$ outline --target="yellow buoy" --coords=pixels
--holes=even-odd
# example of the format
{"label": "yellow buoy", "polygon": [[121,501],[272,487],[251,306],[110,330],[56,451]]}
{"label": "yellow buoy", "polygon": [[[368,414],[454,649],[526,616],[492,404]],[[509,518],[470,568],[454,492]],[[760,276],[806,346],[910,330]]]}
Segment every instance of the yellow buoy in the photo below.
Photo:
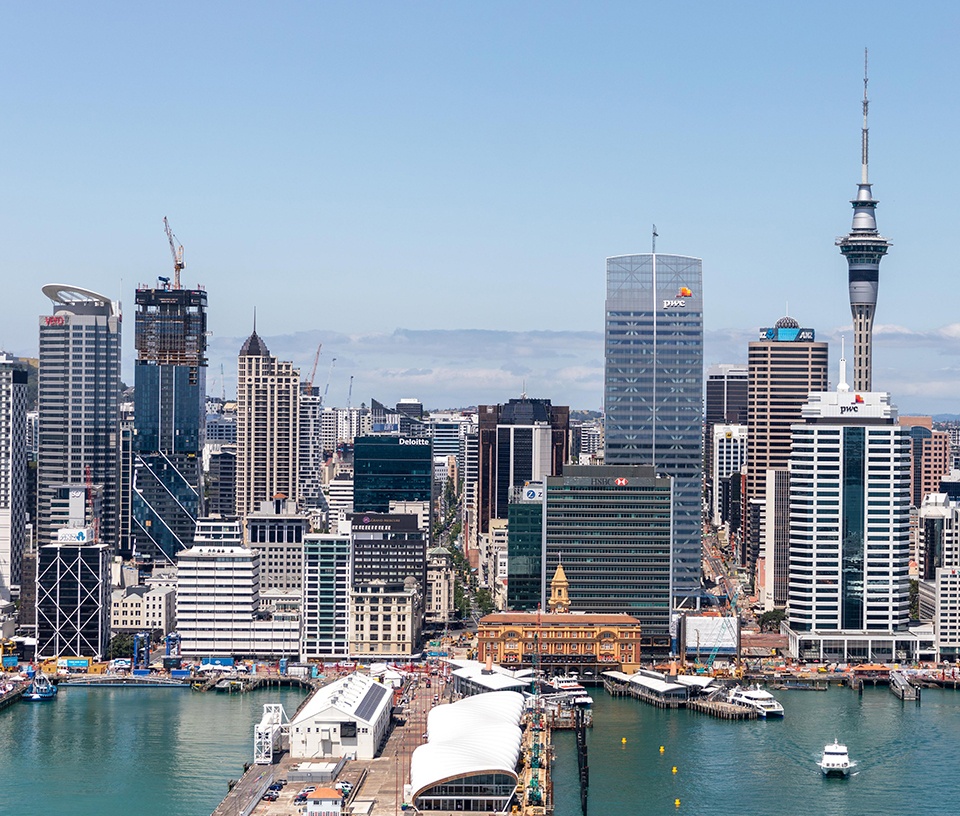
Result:
{"label": "yellow buoy", "polygon": [[627,740],[625,737],[621,739],[622,744],[626,744]]}
{"label": "yellow buoy", "polygon": [[677,773],[677,768],[675,765],[672,769],[672,773],[675,774]]}
{"label": "yellow buoy", "polygon": [[663,745],[662,744],[659,748],[659,751],[661,754],[664,753],[665,749]]}
{"label": "yellow buoy", "polygon": [[675,800],[675,807],[679,808],[681,803],[680,799],[678,798],[676,799]]}

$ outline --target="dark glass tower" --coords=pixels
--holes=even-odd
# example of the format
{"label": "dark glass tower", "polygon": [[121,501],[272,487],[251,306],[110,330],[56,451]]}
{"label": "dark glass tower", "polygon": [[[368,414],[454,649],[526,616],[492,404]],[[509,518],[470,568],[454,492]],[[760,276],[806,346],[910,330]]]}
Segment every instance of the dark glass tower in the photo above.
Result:
{"label": "dark glass tower", "polygon": [[139,288],[136,293],[136,347],[138,355],[135,370],[134,483],[131,500],[136,551],[138,555],[174,562],[179,551],[192,545],[197,518],[201,513],[202,453],[205,435],[206,319],[207,295],[204,290],[176,289],[166,285],[159,289]]}
{"label": "dark glass tower", "polygon": [[683,598],[697,593],[700,588],[701,561],[703,332],[702,268],[700,259],[675,255],[645,254],[608,257],[605,323],[605,464],[610,465],[651,465],[674,480],[674,512],[672,554],[674,598]]}
{"label": "dark glass tower", "polygon": [[880,262],[892,243],[878,233],[875,212],[878,202],[873,198],[871,186],[868,180],[868,110],[866,61],[865,57],[862,139],[862,174],[856,197],[851,203],[854,209],[852,228],[849,234],[840,238],[836,242],[848,265],[848,284],[854,336],[853,391],[872,391],[872,331],[877,299]]}
{"label": "dark glass tower", "polygon": [[354,510],[359,513],[388,513],[390,501],[425,502],[432,503],[433,465],[431,440],[425,437],[413,438],[386,436],[356,437],[354,445]]}

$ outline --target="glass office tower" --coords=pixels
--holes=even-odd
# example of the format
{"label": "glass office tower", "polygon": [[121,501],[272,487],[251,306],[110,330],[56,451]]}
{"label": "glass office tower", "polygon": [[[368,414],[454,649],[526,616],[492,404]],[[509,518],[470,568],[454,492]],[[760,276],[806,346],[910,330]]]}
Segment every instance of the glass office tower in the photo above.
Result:
{"label": "glass office tower", "polygon": [[607,287],[605,309],[605,463],[609,465],[650,465],[673,479],[674,497],[672,548],[673,591],[675,599],[697,594],[700,588],[701,542],[703,339],[702,266],[700,258],[645,253],[607,258]]}
{"label": "glass office tower", "polygon": [[384,513],[389,512],[391,502],[428,502],[432,508],[433,464],[432,447],[430,438],[409,438],[389,436],[356,437],[354,444],[354,492],[353,505],[356,512],[369,512]]}
{"label": "glass office tower", "polygon": [[131,510],[137,555],[175,563],[178,551],[192,545],[197,518],[201,515],[202,453],[205,435],[206,316],[207,294],[204,290],[172,289],[168,284],[158,289],[139,288],[136,293],[136,345],[138,356],[135,369],[134,482],[131,498]]}

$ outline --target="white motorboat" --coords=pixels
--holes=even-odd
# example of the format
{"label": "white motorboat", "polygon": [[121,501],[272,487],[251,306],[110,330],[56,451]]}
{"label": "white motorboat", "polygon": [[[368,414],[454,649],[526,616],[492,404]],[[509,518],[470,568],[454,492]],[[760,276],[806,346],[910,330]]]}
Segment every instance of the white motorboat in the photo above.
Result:
{"label": "white motorboat", "polygon": [[760,717],[784,717],[784,707],[767,691],[757,686],[745,688],[738,685],[731,690],[728,695],[728,702],[746,706],[755,709]]}
{"label": "white motorboat", "polygon": [[828,744],[824,747],[822,756],[818,764],[824,776],[848,777],[856,763],[852,762],[849,757],[847,746],[840,743],[835,739],[834,744]]}

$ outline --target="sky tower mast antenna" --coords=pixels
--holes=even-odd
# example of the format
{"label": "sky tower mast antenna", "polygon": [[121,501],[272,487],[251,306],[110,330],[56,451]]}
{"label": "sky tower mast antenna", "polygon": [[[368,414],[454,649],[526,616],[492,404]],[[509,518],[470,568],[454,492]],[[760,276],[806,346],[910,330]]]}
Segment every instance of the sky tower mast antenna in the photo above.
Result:
{"label": "sky tower mast antenna", "polygon": [[862,143],[862,184],[868,184],[868,151],[869,143],[868,120],[868,108],[869,104],[867,95],[868,77],[868,49],[864,48],[864,85],[863,108]]}
{"label": "sky tower mast antenna", "polygon": [[652,254],[656,254],[656,239],[658,236],[657,229],[655,224],[652,224]]}

